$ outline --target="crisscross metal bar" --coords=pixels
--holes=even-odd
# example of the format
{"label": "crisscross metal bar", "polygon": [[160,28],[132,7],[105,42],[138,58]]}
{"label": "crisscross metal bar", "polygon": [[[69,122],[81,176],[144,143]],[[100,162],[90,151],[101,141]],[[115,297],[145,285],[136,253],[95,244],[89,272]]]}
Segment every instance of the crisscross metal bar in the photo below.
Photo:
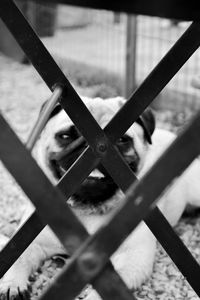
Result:
{"label": "crisscross metal bar", "polygon": [[[83,104],[78,96],[73,89],[69,83],[63,75],[61,71],[57,70],[57,75],[60,76],[60,81],[55,83],[60,83],[64,84],[64,96],[69,96],[69,103],[65,102],[65,97],[60,101],[62,105],[77,126],[86,138],[91,146],[93,147],[93,158],[94,156],[94,151],[98,157],[95,159],[99,159],[98,156],[101,156],[102,162],[112,175],[112,176],[119,185],[120,187],[120,179],[117,175],[113,167],[113,163],[117,163],[119,166],[119,170],[124,170],[124,175],[127,174],[126,178],[127,178],[128,182],[127,187],[132,183],[134,176],[124,163],[120,156],[104,133],[95,122]],[[80,118],[75,113],[76,108],[86,119],[86,127],[82,127],[83,124],[77,120]],[[94,126],[94,131],[88,131],[88,127],[91,125]],[[89,246],[92,242],[92,238],[88,240]],[[163,223],[163,218],[161,214],[160,222]],[[194,48],[199,44],[198,40],[194,39],[197,43]],[[98,139],[98,144],[93,140],[96,138]],[[129,119],[130,125],[132,124],[133,120]],[[46,58],[48,57],[48,53],[45,51],[42,52],[47,54]],[[106,145],[106,150],[102,151],[102,144],[104,150]],[[188,54],[192,50],[188,48]],[[45,71],[41,74],[45,77]],[[52,88],[49,84],[50,84],[50,79],[47,84]],[[111,164],[109,158],[113,159]],[[12,21],[9,25],[12,27]],[[95,164],[94,159],[93,159],[92,163]],[[141,214],[138,220],[141,220]],[[52,61],[52,66],[55,65]],[[123,113],[120,115],[124,117]],[[111,133],[111,140],[113,135]],[[123,183],[123,190],[125,186]],[[74,105],[71,105],[73,101]],[[156,212],[155,210],[154,214],[155,216]],[[183,62],[185,59],[184,55]],[[3,1],[4,5],[6,3]],[[191,30],[193,31],[195,27]],[[49,58],[45,61],[47,62]],[[107,252],[106,256],[109,254]],[[155,79],[155,83],[157,83]],[[72,99],[70,98],[72,95]],[[184,54],[185,55],[187,50]]]}
{"label": "crisscross metal bar", "polygon": [[0,255],[0,279],[8,270],[25,250],[33,240],[44,227],[45,226],[41,219],[39,218],[37,213],[34,213],[18,230],[15,234],[8,242],[5,247],[1,250]]}
{"label": "crisscross metal bar", "polygon": [[155,67],[141,84],[132,95],[129,100],[113,118],[111,122],[106,126],[105,131],[107,135],[113,143],[127,131],[129,127],[133,124],[142,113],[151,103],[155,98],[163,89],[173,77],[181,68],[192,55],[200,46],[200,22],[193,22],[189,27],[176,42],[157,65]]}
{"label": "crisscross metal bar", "polygon": [[167,220],[162,218],[163,217],[157,207],[151,212],[151,213],[145,220],[145,222],[151,229],[157,239],[171,258],[178,268],[183,275],[187,280],[197,294],[199,297],[200,295],[199,279],[200,273],[200,267],[199,265],[188,249],[169,224]]}
{"label": "crisscross metal bar", "polygon": [[[91,250],[98,253],[102,259],[101,263],[108,258],[107,255],[111,255],[118,245],[127,235],[147,213],[148,210],[152,208],[152,204],[150,208],[149,207],[150,203],[155,200],[166,186],[170,183],[172,179],[180,174],[188,165],[195,156],[199,154],[200,147],[198,143],[198,132],[200,124],[200,119],[199,116],[193,122],[188,129],[170,148],[165,155],[152,169],[151,174],[146,175],[144,179],[133,189],[129,192],[128,197],[129,200],[133,198],[140,199],[140,202],[128,201],[126,204],[110,223],[106,230],[104,228],[87,241],[89,249],[85,251]],[[8,128],[1,116],[0,120],[0,124],[3,129],[0,135],[0,152],[2,160],[8,168],[25,190],[28,189],[28,195],[30,190],[30,186],[25,185],[23,177],[19,171],[22,168],[20,158],[26,161],[30,159],[27,155],[26,150],[22,147],[16,161],[16,154],[12,149],[17,149],[16,144],[20,143],[12,132]],[[32,198],[39,207],[41,212],[46,211],[46,207],[36,199]],[[170,169],[170,172],[161,172],[162,168],[166,166],[173,165],[173,169]],[[112,245],[106,243],[110,233],[112,237]],[[153,182],[158,182],[158,184],[153,191],[151,187]],[[54,197],[59,195],[52,190]],[[65,240],[65,241],[65,247],[70,242]],[[59,211],[59,221],[62,220]],[[117,223],[118,225],[120,219],[120,228],[118,228]],[[35,176],[34,171],[30,177]],[[162,179],[160,174],[165,174]],[[64,230],[60,225],[61,221],[59,224],[60,229]],[[125,220],[126,226],[122,225]],[[188,139],[190,139],[190,143],[188,146]],[[12,140],[13,145],[9,146]],[[55,231],[58,233],[58,226]],[[178,160],[176,154],[179,153]],[[68,228],[64,228],[66,233]],[[63,238],[63,233],[61,233],[61,238]],[[50,224],[53,222],[50,218]],[[47,298],[51,300],[55,298]],[[29,162],[30,167],[32,163]],[[50,209],[49,213],[52,213]],[[53,297],[48,294],[48,296]],[[32,180],[33,178],[28,179]],[[68,270],[69,273],[70,268]]]}
{"label": "crisscross metal bar", "polygon": [[[193,37],[195,38],[196,35],[193,35]],[[117,121],[116,123],[120,124]],[[197,27],[196,29],[198,29]],[[190,32],[190,34],[192,33]],[[194,44],[194,43],[191,43]],[[156,85],[153,85],[156,86]],[[193,42],[195,42],[193,41]],[[169,62],[170,60],[168,62]],[[129,102],[129,103],[131,103]],[[194,29],[193,30],[194,30]],[[178,53],[178,52],[177,53]],[[158,73],[159,73],[159,72]],[[142,90],[142,89],[141,90]],[[144,89],[143,89],[144,90]],[[139,99],[139,98],[138,99]],[[127,107],[128,107],[128,106]],[[126,118],[127,119],[127,118]]]}
{"label": "crisscross metal bar", "polygon": [[[85,229],[65,203],[65,198],[61,192],[55,186],[54,188],[47,178],[40,169],[30,154],[16,136],[2,116],[0,114],[0,156],[2,161],[13,176],[23,189],[26,194],[31,200],[37,208],[39,216],[47,223],[48,223],[66,248],[68,253],[71,254],[78,248],[88,235]],[[123,293],[124,299],[130,300],[134,298],[117,273],[114,275],[114,270],[110,262],[106,273],[107,277],[105,277],[99,278],[95,285],[95,287],[104,298],[109,300],[111,290],[110,292],[107,288],[101,289],[107,282],[107,278],[111,278],[116,284],[116,286],[112,286],[113,289],[118,290],[119,300]],[[25,168],[28,164],[29,168],[25,172]],[[101,288],[98,288],[99,284]],[[79,293],[77,292],[75,296]]]}

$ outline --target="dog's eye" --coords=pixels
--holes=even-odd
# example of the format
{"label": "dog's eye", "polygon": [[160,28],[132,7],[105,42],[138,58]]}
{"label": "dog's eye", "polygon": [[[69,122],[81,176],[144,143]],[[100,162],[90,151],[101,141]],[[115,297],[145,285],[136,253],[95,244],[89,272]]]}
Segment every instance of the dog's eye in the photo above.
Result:
{"label": "dog's eye", "polygon": [[60,134],[59,138],[63,140],[66,140],[70,137],[68,135],[63,133],[64,134]]}
{"label": "dog's eye", "polygon": [[122,137],[118,139],[117,144],[125,144],[129,143],[131,139],[130,138],[129,136],[125,135],[123,136]]}
{"label": "dog's eye", "polygon": [[124,138],[122,137],[118,139],[118,143],[123,143],[124,142]]}
{"label": "dog's eye", "polygon": [[71,139],[69,135],[70,134],[68,134],[65,132],[59,132],[61,133],[57,133],[55,137],[58,142],[63,143],[69,142]]}

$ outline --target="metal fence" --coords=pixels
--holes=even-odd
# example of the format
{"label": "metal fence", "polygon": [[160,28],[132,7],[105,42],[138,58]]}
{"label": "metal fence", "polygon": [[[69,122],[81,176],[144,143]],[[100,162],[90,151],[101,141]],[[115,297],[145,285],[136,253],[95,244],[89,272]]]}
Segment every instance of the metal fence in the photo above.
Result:
{"label": "metal fence", "polygon": [[[71,80],[75,79],[75,83],[84,87],[98,85],[104,85],[107,90],[117,94],[121,94],[129,97],[135,89],[149,73],[155,65],[169,49],[189,25],[191,22],[183,22],[175,23],[173,19],[166,24],[167,20],[156,17],[144,16],[140,15],[134,16],[128,15],[124,13],[114,13],[111,11],[83,8],[66,5],[58,5],[52,4],[47,6],[43,3],[35,3],[31,1],[17,0],[17,3],[43,41],[45,45],[51,54]],[[199,90],[194,88],[191,83],[193,78],[199,74],[199,59],[200,53],[198,50],[181,70],[166,87],[160,98],[159,105],[163,108],[177,109],[179,111],[183,110],[183,106],[194,110],[200,106],[200,94]],[[17,50],[10,46],[5,50],[13,55],[17,57]],[[102,75],[94,76],[95,71]],[[1,48],[2,40],[0,41],[0,50]],[[87,68],[87,72],[82,72]]]}
{"label": "metal fence", "polygon": [[[120,92],[128,98],[132,93],[164,55],[187,28],[191,22],[175,22],[175,20],[170,21],[157,17],[152,17],[139,15],[135,16],[128,15],[123,13],[119,14],[114,14],[113,12],[90,9],[82,9],[75,7],[63,6],[58,6],[57,15],[57,25],[54,37],[47,37],[43,39],[44,43],[54,56],[61,62],[61,67],[66,60],[66,71],[70,61],[80,64],[87,61],[88,67],[98,68],[102,69],[110,75],[102,78],[102,83],[109,85],[113,83],[107,78],[113,74],[118,77],[121,84],[121,88]],[[184,106],[195,109],[200,106],[200,91],[192,87],[191,81],[199,72],[200,51],[197,51],[181,70],[166,87],[165,91],[162,95],[162,99],[169,101],[160,101],[163,108],[172,108],[176,107],[179,111]],[[62,39],[62,47],[58,47]],[[69,42],[73,36],[73,43]]]}
{"label": "metal fence", "polygon": [[[51,285],[41,299],[73,299],[89,281],[99,293],[103,299],[121,299],[135,299],[114,269],[109,258],[120,244],[137,225],[143,219],[182,273],[196,292],[200,296],[199,278],[200,274],[200,267],[175,233],[160,211],[155,205],[158,198],[165,188],[172,182],[174,178],[181,174],[184,170],[200,152],[199,136],[200,124],[200,116],[199,112],[192,120],[189,125],[143,179],[139,182],[119,154],[114,146],[117,139],[124,134],[133,123],[189,58],[200,46],[200,22],[194,22],[163,58],[121,109],[104,129],[100,128],[87,109],[72,86],[15,5],[13,1],[4,0],[0,1],[0,16],[21,46],[40,75],[54,94],[51,99],[53,103],[59,99],[61,105],[85,138],[89,145],[73,166],[63,177],[56,187],[51,184],[32,158],[30,151],[35,140],[34,131],[29,139],[28,147],[22,144],[1,113],[0,118],[0,158],[35,206],[39,214],[35,212],[0,253],[1,276],[3,275],[47,223],[48,223],[65,247],[73,253],[71,263],[63,269],[55,284]],[[84,228],[65,204],[65,199],[69,197],[100,161],[117,184],[126,194],[126,202],[108,224],[90,237]],[[102,8],[121,10],[118,2],[114,4],[102,1]],[[150,7],[144,8],[144,12],[149,12]],[[123,3],[125,11],[128,2]],[[128,9],[134,9],[129,2]],[[37,130],[41,130],[43,123]],[[179,10],[174,10],[175,14]],[[173,164],[173,169],[169,168]]]}

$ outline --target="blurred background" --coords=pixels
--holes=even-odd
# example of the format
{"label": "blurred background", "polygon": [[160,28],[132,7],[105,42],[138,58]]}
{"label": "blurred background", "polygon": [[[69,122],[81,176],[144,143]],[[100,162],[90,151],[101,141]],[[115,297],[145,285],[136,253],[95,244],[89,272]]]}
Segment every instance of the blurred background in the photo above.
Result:
{"label": "blurred background", "polygon": [[[188,26],[191,23],[143,16],[133,16],[124,14],[88,9],[76,8],[71,6],[51,4],[43,5],[24,0],[16,0],[17,4],[31,24],[57,62],[72,82],[77,85],[86,89],[93,87],[96,94],[103,97],[122,95],[128,98],[135,89],[143,80],[169,49]],[[200,54],[198,51],[171,81],[159,97],[159,100],[154,101],[155,108],[174,109],[179,110],[185,108],[196,109],[199,105],[199,90],[192,84],[198,75],[200,66],[199,59]],[[6,55],[22,62],[26,62],[26,59],[2,23],[0,23],[0,33],[2,37],[0,43],[0,51]]]}

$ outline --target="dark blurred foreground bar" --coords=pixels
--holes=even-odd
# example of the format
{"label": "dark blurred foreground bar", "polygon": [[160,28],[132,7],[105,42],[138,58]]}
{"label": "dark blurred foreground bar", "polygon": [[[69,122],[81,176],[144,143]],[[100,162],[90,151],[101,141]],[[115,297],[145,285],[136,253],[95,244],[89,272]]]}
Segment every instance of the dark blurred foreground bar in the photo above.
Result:
{"label": "dark blurred foreground bar", "polygon": [[196,0],[187,1],[187,0],[142,0],[127,0],[123,1],[101,0],[58,0],[60,1],[52,0],[35,0],[36,2],[43,3],[57,3],[68,4],[76,6],[80,6],[90,8],[99,9],[110,10],[118,12],[123,12],[135,14],[140,14],[154,16],[184,20],[200,20],[200,2]]}
{"label": "dark blurred foreground bar", "polygon": [[[200,114],[198,113],[186,130],[182,133],[153,166],[149,172],[145,175],[141,181],[131,186],[126,196],[126,202],[117,213],[105,227],[103,227],[86,241],[81,248],[79,248],[73,256],[70,264],[65,268],[61,275],[57,277],[56,281],[43,296],[40,300],[56,299],[58,292],[61,299],[69,300],[73,298],[73,294],[69,293],[70,287],[73,286],[76,277],[76,286],[77,290],[83,288],[85,281],[89,281],[83,269],[80,268],[80,258],[87,257],[91,252],[97,259],[98,268],[97,266],[92,274],[93,278],[92,285],[107,263],[108,259],[124,240],[139,223],[142,219],[146,219],[153,210],[158,199],[166,189],[189,165],[200,153],[200,143],[199,139],[200,123]],[[198,265],[183,248],[183,251],[178,251],[179,255],[179,260],[178,264],[181,268],[180,262],[181,260],[185,270],[189,264],[190,268],[187,271],[191,272],[192,280],[191,285],[200,296],[199,282],[195,279],[200,277],[200,270]],[[158,233],[157,237],[162,239],[159,229],[163,226],[163,217],[156,212],[158,216],[156,229]],[[174,240],[174,234],[166,228],[168,228],[167,222],[164,226],[166,235],[168,238],[167,242],[172,241],[176,242],[176,237]],[[177,245],[180,250],[181,248],[178,240]],[[190,262],[186,266],[185,262]]]}

